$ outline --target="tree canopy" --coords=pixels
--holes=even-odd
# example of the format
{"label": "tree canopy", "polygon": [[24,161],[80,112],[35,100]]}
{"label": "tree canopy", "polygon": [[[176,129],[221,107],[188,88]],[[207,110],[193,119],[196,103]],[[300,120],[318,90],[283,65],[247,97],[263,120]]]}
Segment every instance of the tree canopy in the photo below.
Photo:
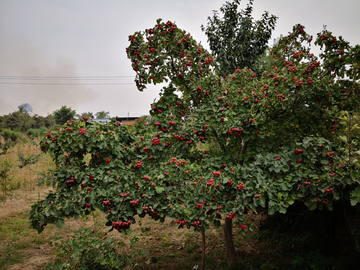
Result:
{"label": "tree canopy", "polygon": [[213,11],[212,17],[208,17],[208,22],[206,27],[202,26],[202,30],[206,33],[211,52],[216,57],[216,67],[220,75],[224,77],[235,72],[236,69],[242,69],[246,67],[251,69],[258,74],[263,71],[259,67],[259,58],[266,50],[268,41],[275,27],[277,18],[275,15],[270,15],[266,10],[260,20],[254,20],[252,16],[253,6],[253,0],[250,0],[246,8],[243,10],[238,11],[241,0],[237,0],[230,2],[226,2],[220,9],[222,16],[220,16],[218,11]]}
{"label": "tree canopy", "polygon": [[71,108],[66,106],[62,106],[61,108],[53,112],[55,123],[59,125],[62,125],[66,123],[66,121],[74,119],[75,114],[76,116],[76,111],[71,109]]}
{"label": "tree canopy", "polygon": [[[345,197],[355,206],[360,200],[358,128],[355,121],[359,106],[359,90],[358,77],[351,79],[346,77],[354,72],[347,68],[357,51],[341,38],[337,38],[327,31],[318,34],[315,43],[325,48],[321,60],[312,54],[309,47],[313,38],[305,32],[304,26],[298,24],[270,50],[271,66],[259,75],[249,68],[239,69],[225,77],[214,71],[214,57],[184,31],[171,21],[163,22],[159,19],[155,26],[129,36],[130,45],[126,50],[136,75],[136,86],[142,92],[148,84],[169,82],[151,108],[152,121],[148,124],[140,120],[133,126],[126,127],[113,120],[107,125],[100,125],[89,120],[69,121],[56,132],[49,132],[41,141],[41,150],[52,153],[57,166],[52,182],[55,192],[33,205],[30,219],[33,227],[41,232],[48,223],[63,224],[65,218],[83,216],[98,208],[107,214],[107,226],[120,231],[128,229],[135,221],[135,216],[147,216],[162,221],[169,217],[180,226],[204,231],[212,224],[220,228],[223,219],[229,264],[234,264],[236,260],[232,237],[232,224],[236,224],[236,230],[243,235],[251,223],[244,218],[248,212],[263,208],[270,214],[285,213],[287,208],[297,200],[312,209],[332,209],[335,202]],[[84,163],[85,154],[90,154],[90,163]]]}
{"label": "tree canopy", "polygon": [[110,113],[109,111],[105,112],[107,111],[100,111],[96,113],[95,112],[95,117],[98,118],[108,118],[110,117]]}

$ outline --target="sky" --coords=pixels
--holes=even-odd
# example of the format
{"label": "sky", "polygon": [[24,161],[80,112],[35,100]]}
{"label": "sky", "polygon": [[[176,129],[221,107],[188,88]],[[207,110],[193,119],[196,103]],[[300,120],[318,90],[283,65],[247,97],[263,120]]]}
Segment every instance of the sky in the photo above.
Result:
{"label": "sky", "polygon": [[[206,25],[208,16],[212,15],[212,10],[218,10],[224,4],[225,0],[59,0],[0,0],[0,115],[8,114],[17,110],[19,105],[29,102],[35,114],[46,116],[64,105],[73,109],[78,113],[88,112],[109,111],[111,117],[136,117],[149,114],[150,104],[156,99],[162,86],[150,86],[143,92],[138,91],[134,83],[135,73],[132,69],[130,60],[126,56],[125,48],[129,45],[128,36],[154,26],[158,18],[175,22],[179,28],[184,29],[206,48],[208,48],[206,36],[201,30],[201,25]],[[336,36],[340,35],[352,45],[360,44],[360,0],[299,0],[295,1],[285,0],[254,0],[253,19],[259,19],[265,10],[279,17],[269,45],[281,34],[285,35],[292,30],[292,26],[298,23],[304,25],[307,32],[315,36],[324,26]],[[242,1],[239,8],[245,8],[249,1]]]}

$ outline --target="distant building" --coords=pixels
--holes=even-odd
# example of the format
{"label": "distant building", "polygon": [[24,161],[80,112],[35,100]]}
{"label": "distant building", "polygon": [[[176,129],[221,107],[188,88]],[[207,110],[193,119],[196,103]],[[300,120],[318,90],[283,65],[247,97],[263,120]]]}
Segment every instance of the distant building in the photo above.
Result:
{"label": "distant building", "polygon": [[98,118],[96,119],[92,119],[93,121],[101,124],[105,124],[111,121],[109,118]]}
{"label": "distant building", "polygon": [[125,125],[134,124],[135,122],[139,117],[116,117],[116,121],[118,121]]}
{"label": "distant building", "polygon": [[[116,121],[118,121],[122,123],[124,125],[134,124],[137,119],[139,119],[139,117],[116,117]],[[98,118],[96,119],[92,119],[93,121],[101,124],[105,124],[111,121],[109,118]]]}

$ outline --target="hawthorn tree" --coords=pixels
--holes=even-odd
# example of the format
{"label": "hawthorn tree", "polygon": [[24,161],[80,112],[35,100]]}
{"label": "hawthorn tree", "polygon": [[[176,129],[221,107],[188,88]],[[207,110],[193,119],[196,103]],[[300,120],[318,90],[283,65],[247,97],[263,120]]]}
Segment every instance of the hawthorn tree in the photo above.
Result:
{"label": "hawthorn tree", "polygon": [[[57,166],[52,182],[55,191],[32,206],[30,222],[40,233],[49,222],[62,227],[65,218],[78,217],[100,208],[107,216],[107,226],[120,231],[128,229],[135,221],[135,216],[143,217],[147,215],[162,222],[168,217],[181,227],[193,228],[202,232],[204,242],[204,231],[212,224],[219,228],[223,223],[229,264],[235,265],[236,257],[232,236],[233,224],[240,234],[244,234],[249,225],[244,216],[250,211],[256,212],[259,207],[266,208],[269,214],[285,213],[287,208],[296,201],[302,202],[312,209],[332,209],[334,203],[341,198],[347,198],[355,206],[360,198],[359,174],[357,130],[354,119],[359,103],[359,90],[358,77],[346,79],[345,75],[353,72],[346,68],[357,48],[325,31],[319,34],[315,43],[325,48],[320,62],[310,51],[311,38],[301,25],[296,25],[288,36],[282,38],[271,50],[272,67],[259,76],[250,69],[236,69],[234,73],[224,78],[214,71],[214,58],[187,33],[169,21],[165,23],[159,19],[154,27],[129,36],[130,45],[126,50],[136,75],[135,84],[141,92],[151,83],[170,82],[162,90],[159,99],[151,105],[152,121],[148,124],[140,120],[133,126],[123,126],[114,120],[105,125],[95,123],[85,118],[80,121],[69,121],[57,131],[47,133],[41,142],[41,150],[52,153]],[[92,155],[89,163],[83,162],[86,154]]]}

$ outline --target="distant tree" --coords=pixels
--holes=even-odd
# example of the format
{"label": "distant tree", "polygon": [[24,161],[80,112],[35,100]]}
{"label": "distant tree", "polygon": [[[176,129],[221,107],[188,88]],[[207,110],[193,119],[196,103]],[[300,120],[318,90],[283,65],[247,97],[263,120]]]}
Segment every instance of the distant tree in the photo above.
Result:
{"label": "distant tree", "polygon": [[100,111],[96,113],[95,112],[95,117],[98,118],[110,118],[110,114],[108,110],[108,112],[104,111]]}
{"label": "distant tree", "polygon": [[91,112],[84,112],[82,113],[77,115],[79,119],[83,117],[87,117],[91,119],[95,118],[93,113]]}
{"label": "distant tree", "polygon": [[53,115],[51,114],[46,116],[46,117],[35,114],[33,117],[34,121],[34,125],[33,123],[32,128],[37,129],[41,128],[42,127],[46,127],[48,128],[54,125],[55,124]]}
{"label": "distant tree", "polygon": [[60,109],[53,112],[54,116],[55,123],[59,125],[65,124],[67,120],[75,119],[74,118],[76,111],[71,109],[70,107],[62,106]]}
{"label": "distant tree", "polygon": [[1,129],[6,129],[17,130],[23,132],[24,132],[29,129],[33,125],[34,121],[33,119],[25,109],[21,105],[17,108],[19,108],[19,110],[9,114],[2,117],[1,124]]}
{"label": "distant tree", "polygon": [[216,57],[217,64],[216,69],[219,70],[219,75],[225,77],[230,74],[234,73],[236,69],[241,69],[245,67],[249,68],[258,73],[261,71],[258,67],[258,63],[259,57],[266,51],[268,40],[270,39],[272,31],[275,27],[277,17],[265,11],[260,20],[254,20],[252,16],[253,6],[253,0],[250,0],[247,6],[244,10],[238,11],[241,0],[235,0],[232,2],[227,2],[219,9],[223,16],[220,17],[218,11],[213,11],[213,16],[208,18],[208,23],[206,27],[202,26],[202,30],[207,36],[212,54]]}
{"label": "distant tree", "polygon": [[20,110],[22,109],[26,111],[27,113],[32,114],[33,112],[33,110],[30,104],[28,103],[24,103],[18,106],[19,111]]}

